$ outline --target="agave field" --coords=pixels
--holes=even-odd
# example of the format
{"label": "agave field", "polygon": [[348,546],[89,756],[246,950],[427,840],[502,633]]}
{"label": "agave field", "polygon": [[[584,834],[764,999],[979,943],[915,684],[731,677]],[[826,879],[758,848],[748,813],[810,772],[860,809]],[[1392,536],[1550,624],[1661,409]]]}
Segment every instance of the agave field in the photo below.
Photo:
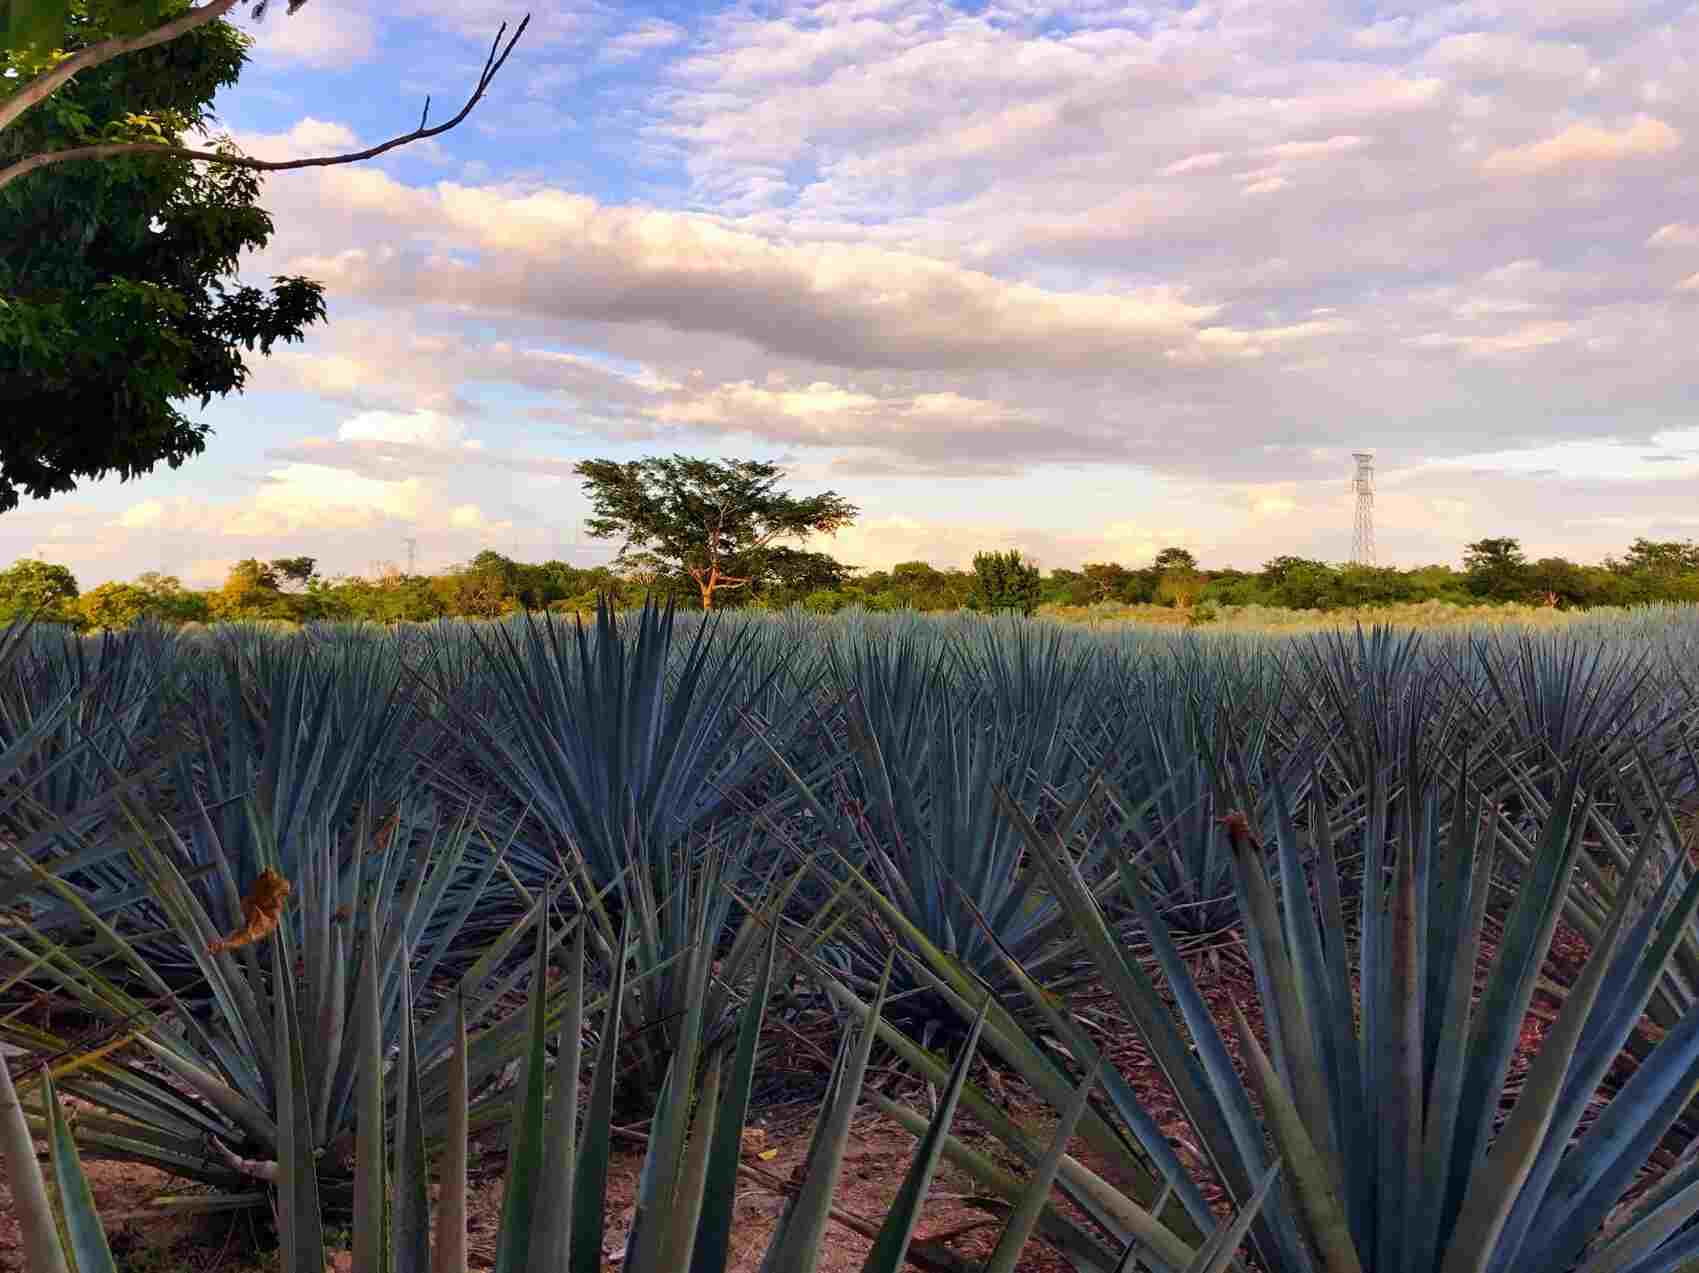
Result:
{"label": "agave field", "polygon": [[[1346,1273],[1661,1273],[1699,1268],[1699,610],[1661,606],[1546,628],[1365,629],[1272,636],[908,614],[684,615],[649,607],[579,622],[545,616],[400,627],[133,629],[94,636],[21,625],[0,639],[0,1151],[29,1273],[118,1269],[83,1170],[92,1158],[146,1165],[178,1180],[157,1206],[177,1214],[250,1209],[275,1228],[284,1273],[324,1273],[328,1234],[348,1230],[358,1271],[466,1270],[468,1148],[498,1144],[506,1158],[496,1269],[723,1273],[741,1190],[765,1188],[784,1200],[759,1267],[807,1273],[846,1231],[864,1242],[866,1270]],[[820,1056],[806,1157],[786,1180],[745,1152],[798,1004],[809,1005]],[[836,1205],[858,1110],[913,1133],[907,1174],[872,1221]],[[927,1229],[928,1199],[940,1170],[965,1181],[995,1240],[969,1255]],[[644,1158],[628,1233],[609,1247],[612,1139],[641,1125]]]}

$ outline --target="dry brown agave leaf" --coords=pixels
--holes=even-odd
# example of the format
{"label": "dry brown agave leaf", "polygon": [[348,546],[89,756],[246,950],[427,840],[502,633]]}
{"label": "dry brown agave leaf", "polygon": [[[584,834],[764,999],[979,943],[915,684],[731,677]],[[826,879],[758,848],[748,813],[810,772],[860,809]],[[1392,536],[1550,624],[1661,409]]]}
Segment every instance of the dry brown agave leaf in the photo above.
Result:
{"label": "dry brown agave leaf", "polygon": [[229,937],[216,939],[208,944],[208,953],[218,953],[254,944],[272,933],[280,922],[285,901],[292,888],[291,883],[272,867],[265,867],[241,902],[245,924]]}

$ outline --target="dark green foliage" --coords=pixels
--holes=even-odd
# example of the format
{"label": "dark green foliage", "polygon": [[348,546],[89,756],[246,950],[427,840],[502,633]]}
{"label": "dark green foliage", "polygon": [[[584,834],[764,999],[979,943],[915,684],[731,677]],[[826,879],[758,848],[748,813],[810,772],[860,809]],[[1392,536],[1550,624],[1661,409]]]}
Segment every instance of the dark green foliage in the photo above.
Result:
{"label": "dark green foliage", "polygon": [[48,622],[70,622],[72,614],[71,606],[79,597],[79,588],[74,575],[63,565],[25,558],[0,573],[0,620],[9,620],[33,614]]}
{"label": "dark green foliage", "polygon": [[1036,611],[1041,601],[1041,576],[1038,566],[1028,560],[1016,549],[975,554],[973,562],[976,579],[973,604],[976,609],[986,612],[1014,611],[1029,616]]}
{"label": "dark green foliage", "polygon": [[[0,0],[0,54],[26,52],[39,55],[64,46],[67,35],[75,31],[72,21],[73,13],[97,15],[101,29],[114,36],[130,36],[154,29],[166,18],[174,15],[174,7],[159,0],[91,0],[75,6],[69,0]],[[251,9],[256,18],[263,15],[266,0],[252,0]],[[293,14],[306,0],[290,0],[289,11]]]}
{"label": "dark green foliage", "polygon": [[1507,537],[1482,538],[1465,546],[1464,559],[1470,591],[1476,595],[1501,600],[1519,599],[1528,592],[1530,581],[1527,563],[1518,539]]}
{"label": "dark green foliage", "polygon": [[[305,278],[278,277],[269,292],[233,281],[240,255],[269,241],[273,221],[257,204],[261,179],[250,170],[149,156],[57,164],[30,174],[0,190],[0,413],[10,422],[0,434],[0,512],[115,472],[128,479],[166,463],[174,468],[203,450],[209,427],[186,417],[176,404],[239,392],[247,376],[244,354],[268,354],[277,342],[299,340],[307,326],[326,317],[320,287]],[[213,95],[236,81],[246,56],[237,29],[219,20],[176,39],[90,68],[0,132],[0,166],[27,155],[98,141],[175,140],[210,126]],[[72,6],[64,47],[75,50],[110,33],[83,5]],[[166,0],[166,17],[188,7],[180,0]]]}

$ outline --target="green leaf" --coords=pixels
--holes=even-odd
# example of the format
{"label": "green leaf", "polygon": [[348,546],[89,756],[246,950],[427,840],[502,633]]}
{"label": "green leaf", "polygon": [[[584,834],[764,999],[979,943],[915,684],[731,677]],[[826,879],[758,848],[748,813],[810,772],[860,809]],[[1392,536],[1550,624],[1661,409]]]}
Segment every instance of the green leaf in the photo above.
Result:
{"label": "green leaf", "polygon": [[384,1273],[384,1242],[386,1209],[384,1059],[377,950],[379,929],[376,907],[368,907],[367,931],[363,943],[356,1007],[358,1098],[354,1192],[353,1267]]}
{"label": "green leaf", "polygon": [[[282,1273],[323,1273],[325,1251],[317,1173],[307,1105],[305,1069],[299,1032],[294,1028],[295,1012],[293,981],[287,974],[282,933],[271,940],[273,985],[277,988],[274,1004],[277,1056],[281,1059],[278,1087],[279,1170],[278,1174],[279,1232],[283,1253]],[[360,1267],[383,1271],[376,1262]],[[382,1131],[380,1114],[378,1140],[381,1154]]]}
{"label": "green leaf", "polygon": [[1024,1194],[1012,1211],[996,1246],[985,1267],[987,1273],[1014,1273],[1020,1253],[1033,1231],[1046,1204],[1067,1148],[1097,1082],[1096,1068],[1088,1073],[1063,1111],[1050,1147],[1028,1183]]}
{"label": "green leaf", "polygon": [[736,1052],[720,1112],[713,1129],[714,1141],[707,1166],[702,1205],[691,1260],[691,1273],[724,1273],[729,1256],[730,1237],[735,1214],[739,1164],[742,1152],[742,1138],[763,1025],[770,998],[779,933],[775,922],[754,984],[742,1010]]}
{"label": "green leaf", "polygon": [[868,1021],[862,1026],[852,1048],[846,1034],[830,1086],[827,1104],[819,1114],[809,1148],[800,1189],[789,1200],[773,1236],[761,1273],[814,1273],[821,1252],[832,1199],[849,1140],[868,1060],[878,1031],[874,1026],[883,1011],[895,957],[894,953],[887,958]]}
{"label": "green leaf", "polygon": [[33,1273],[67,1273],[67,1267],[45,1182],[36,1153],[33,1137],[13,1083],[5,1056],[0,1052],[0,1160],[4,1165],[20,1229],[26,1266]]}
{"label": "green leaf", "polygon": [[544,1269],[566,1269],[570,1255],[577,1151],[578,1094],[582,1059],[586,922],[581,915],[576,924],[561,1025],[558,1035],[554,1090],[548,1108],[547,1146],[534,1216],[530,1248],[534,1266]]}
{"label": "green leaf", "polygon": [[423,1103],[420,1090],[418,1058],[412,1020],[410,975],[403,961],[401,985],[401,1037],[396,1087],[397,1095],[395,1161],[392,1172],[393,1200],[390,1250],[394,1273],[427,1273],[430,1260],[427,1172],[423,1124]]}
{"label": "green leaf", "polygon": [[1259,1213],[1280,1171],[1281,1165],[1278,1158],[1266,1171],[1255,1192],[1239,1210],[1232,1220],[1223,1224],[1200,1251],[1185,1273],[1226,1273],[1251,1226]]}
{"label": "green leaf", "polygon": [[863,1265],[863,1273],[897,1273],[901,1269],[947,1138],[950,1126],[975,1055],[990,1003],[989,995],[975,1020],[925,1135],[921,1139],[902,1185],[889,1207],[879,1234]]}
{"label": "green leaf", "polygon": [[548,966],[551,952],[550,890],[545,889],[539,900],[538,927],[528,1005],[528,1044],[513,1100],[508,1169],[496,1258],[496,1273],[521,1273],[531,1267],[530,1248],[538,1190],[546,1152],[546,1063]]}
{"label": "green leaf", "polygon": [[1287,1163],[1317,1248],[1329,1273],[1364,1273],[1339,1196],[1334,1187],[1334,1173],[1323,1163],[1294,1103],[1260,1047],[1238,1007],[1233,1005],[1234,1021],[1243,1055],[1264,1109],[1276,1145]]}
{"label": "green leaf", "polygon": [[68,1245],[77,1273],[118,1273],[69,1127],[57,1099],[51,1073],[44,1071],[42,1085],[44,1112],[48,1121],[50,1154]]}
{"label": "green leaf", "polygon": [[443,1143],[434,1253],[433,1273],[462,1273],[466,1268],[466,1246],[468,1127],[468,1106],[469,1102],[466,1023],[464,1007],[458,988],[455,994],[454,1034],[448,1061],[448,1124]]}
{"label": "green leaf", "polygon": [[621,1009],[626,993],[627,946],[630,939],[630,920],[627,916],[616,953],[610,992],[607,998],[589,1104],[583,1125],[582,1145],[575,1171],[571,1250],[573,1270],[601,1268],[614,1092],[617,1073],[621,1025]]}

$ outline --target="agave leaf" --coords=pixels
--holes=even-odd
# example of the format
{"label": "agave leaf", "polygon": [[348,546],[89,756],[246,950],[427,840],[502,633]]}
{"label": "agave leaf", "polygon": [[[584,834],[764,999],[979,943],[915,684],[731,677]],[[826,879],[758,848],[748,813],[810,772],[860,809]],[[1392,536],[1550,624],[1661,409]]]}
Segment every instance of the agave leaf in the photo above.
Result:
{"label": "agave leaf", "polygon": [[1442,1215],[1449,1183],[1471,1029],[1475,977],[1484,922],[1496,858],[1494,840],[1479,837],[1480,805],[1476,802],[1453,809],[1453,821],[1467,818],[1470,827],[1463,833],[1475,842],[1468,848],[1473,862],[1466,879],[1466,896],[1454,896],[1453,904],[1465,913],[1445,967],[1448,977],[1442,993],[1431,1000],[1427,1009],[1439,1027],[1428,1032],[1437,1036],[1431,1085],[1426,1100],[1427,1122],[1424,1138],[1424,1180],[1412,1231],[1416,1243],[1412,1266],[1419,1270],[1431,1268],[1442,1236]]}
{"label": "agave leaf", "polygon": [[379,930],[375,905],[369,907],[366,933],[363,939],[356,1009],[358,1096],[354,1190],[353,1260],[354,1268],[379,1270],[383,1268],[386,1190],[385,1183],[384,1125],[385,1114],[384,1069],[379,978],[376,947]]}
{"label": "agave leaf", "polygon": [[741,1012],[737,1045],[720,1112],[713,1128],[713,1143],[706,1166],[701,1207],[690,1264],[691,1273],[722,1273],[727,1264],[735,1208],[742,1133],[746,1119],[760,1038],[771,994],[779,933],[774,923],[750,996]]}
{"label": "agave leaf", "polygon": [[[694,1218],[687,1230],[681,1220],[701,1202],[681,1190],[680,1175],[684,1165],[695,1094],[695,1074],[702,1042],[703,1016],[712,971],[714,934],[706,930],[710,908],[698,900],[688,919],[682,914],[674,918],[679,927],[689,924],[690,942],[685,968],[684,1017],[679,1024],[671,1061],[670,1098],[656,1107],[649,1148],[649,1161],[654,1167],[653,1192],[639,1198],[631,1232],[630,1258],[634,1268],[645,1268],[658,1259],[665,1267],[681,1269],[689,1267],[689,1245],[694,1232]],[[718,875],[718,852],[711,852],[709,862],[693,883],[699,891],[714,889]],[[692,882],[683,879],[675,886],[681,909],[686,905],[685,891]],[[666,1219],[658,1224],[652,1208],[659,1205]],[[704,1143],[712,1125],[711,1119],[701,1127]]]}
{"label": "agave leaf", "polygon": [[1488,1155],[1477,1163],[1451,1236],[1441,1273],[1485,1273],[1512,1208],[1536,1164],[1548,1130],[1557,1116],[1565,1079],[1615,953],[1635,890],[1654,849],[1648,836],[1625,881],[1601,939],[1593,949],[1552,1028],[1547,1033],[1524,1080],[1522,1091]]}
{"label": "agave leaf", "polygon": [[534,1265],[544,1269],[566,1269],[570,1253],[578,1113],[578,1093],[582,1052],[586,923],[582,915],[577,921],[564,994],[564,1009],[558,1037],[554,1089],[548,1105],[545,1155],[537,1190],[538,1203],[533,1215],[529,1254]]}
{"label": "agave leaf", "polygon": [[1264,1203],[1280,1171],[1281,1164],[1278,1158],[1265,1172],[1252,1197],[1245,1202],[1234,1217],[1222,1225],[1199,1252],[1193,1263],[1187,1267],[1186,1273],[1225,1273]]}
{"label": "agave leaf", "polygon": [[[311,1136],[310,1114],[307,1108],[305,1070],[299,1033],[294,1027],[295,1010],[292,980],[287,977],[282,931],[271,942],[276,1049],[280,1062],[278,1089],[279,1236],[283,1252],[283,1273],[323,1273],[325,1252],[316,1161]],[[377,1137],[381,1148],[382,1128],[380,1114]],[[382,1270],[376,1262],[358,1267]]]}
{"label": "agave leaf", "polygon": [[[458,983],[462,997],[475,1003],[493,1001],[497,995],[480,995],[489,979],[505,960],[533,923],[546,922],[543,910],[543,898],[539,896],[536,902],[508,926],[479,956]],[[420,1031],[422,1050],[426,1055],[436,1055],[453,1024],[453,1013],[445,1003]],[[515,973],[516,977],[525,975],[522,968]],[[473,1019],[480,1014],[475,1009]]]}
{"label": "agave leaf", "polygon": [[986,1273],[1013,1273],[1021,1250],[1030,1236],[1046,1203],[1069,1142],[1089,1101],[1090,1094],[1096,1084],[1097,1074],[1095,1069],[1086,1075],[1070,1102],[1063,1110],[1051,1145],[1028,1184],[1025,1192],[1014,1208],[986,1266]]}
{"label": "agave leaf", "polygon": [[209,1101],[269,1149],[276,1149],[279,1128],[271,1116],[253,1102],[231,1088],[210,1072],[182,1056],[175,1050],[161,1045],[144,1035],[138,1035],[134,1039],[181,1079],[198,1095]]}
{"label": "agave leaf", "polygon": [[1523,1258],[1551,1262],[1550,1267],[1567,1267],[1605,1219],[1667,1131],[1699,1090],[1699,1011],[1691,1011],[1641,1063],[1555,1172],[1545,1201],[1524,1243]]}
{"label": "agave leaf", "polygon": [[696,1107],[674,1194],[674,1209],[665,1215],[664,1267],[684,1270],[690,1267],[694,1257],[694,1247],[705,1198],[708,1167],[720,1111],[724,1062],[724,1052],[717,1049],[711,1053],[697,1094]]}
{"label": "agave leaf", "polygon": [[117,1273],[116,1267],[68,1124],[56,1096],[52,1075],[43,1074],[42,1099],[49,1126],[49,1149],[69,1247],[78,1273]]}
{"label": "agave leaf", "polygon": [[317,1044],[323,1051],[317,1066],[319,1077],[313,1101],[313,1124],[316,1144],[328,1140],[328,1124],[333,1087],[339,1068],[339,1059],[344,1051],[347,1002],[345,942],[342,925],[335,925],[330,939],[328,976],[329,984],[324,993],[318,1023]]}
{"label": "agave leaf", "polygon": [[897,1273],[902,1267],[923,1203],[930,1188],[958,1102],[974,1057],[989,1005],[989,997],[975,1020],[940,1100],[932,1121],[920,1142],[905,1178],[890,1206],[879,1234],[863,1265],[863,1273]]}
{"label": "agave leaf", "polygon": [[[878,1031],[868,1024],[862,1028],[852,1048],[847,1034],[838,1057],[827,1103],[818,1117],[805,1163],[805,1173],[799,1191],[790,1198],[773,1235],[761,1273],[814,1273],[822,1246],[832,1198],[842,1166],[868,1060]],[[895,956],[888,956],[871,1011],[873,1021],[882,1014]]]}
{"label": "agave leaf", "polygon": [[628,920],[616,951],[610,992],[605,1002],[600,1041],[589,1104],[583,1124],[582,1142],[575,1170],[571,1247],[572,1269],[597,1269],[602,1261],[606,1202],[606,1185],[611,1144],[611,1129],[621,1027],[621,1007],[626,995],[626,953],[630,936]]}
{"label": "agave leaf", "polygon": [[[1210,1082],[1174,1025],[1171,1014],[1138,961],[1130,958],[1114,935],[1069,856],[1035,828],[1021,809],[1004,795],[999,802],[1006,815],[1015,820],[1100,972],[1128,1014],[1166,1079],[1172,1085],[1189,1120],[1198,1131],[1212,1163],[1235,1193],[1250,1194],[1250,1178],[1242,1163],[1261,1161],[1256,1155],[1261,1136],[1239,1083]],[[1135,898],[1143,894],[1134,876],[1123,868],[1123,890]],[[1193,1027],[1200,1051],[1206,1059],[1207,1034]],[[1147,922],[1146,929],[1155,943],[1157,926]],[[1170,971],[1170,985],[1177,985]]]}
{"label": "agave leaf", "polygon": [[[1684,1253],[1669,1251],[1661,1263],[1647,1258],[1699,1214],[1699,1179],[1658,1200],[1657,1205],[1641,1211],[1597,1246],[1578,1273],[1625,1273],[1629,1270],[1680,1269],[1685,1273],[1693,1267],[1694,1256],[1691,1250]],[[1686,1236],[1691,1248],[1693,1236],[1691,1229]]]}
{"label": "agave leaf", "polygon": [[[1195,1256],[1195,1248],[1158,1219],[1154,1211],[1139,1205],[1124,1193],[1070,1157],[1064,1156],[1058,1171],[1068,1195],[1095,1217],[1102,1217],[1112,1232],[1131,1234],[1134,1241],[1148,1248],[1168,1268],[1184,1268]],[[1023,1196],[1027,1182],[1000,1166],[993,1158],[953,1136],[943,1138],[942,1156],[971,1177],[982,1189],[1013,1206]],[[1116,1259],[1095,1236],[1051,1206],[1041,1214],[1040,1227],[1046,1238],[1067,1251],[1094,1253],[1087,1262],[1105,1268],[1115,1268]],[[879,1111],[904,1127],[919,1140],[926,1136],[932,1121],[916,1110],[885,1097],[875,1089],[868,1089],[864,1097]],[[1020,1141],[1018,1153],[1032,1162],[1042,1158],[1043,1148]],[[1157,1200],[1166,1205],[1166,1196]]]}
{"label": "agave leaf", "polygon": [[1233,1004],[1234,1022],[1242,1051],[1262,1104],[1274,1139],[1286,1161],[1294,1181],[1295,1190],[1328,1273],[1363,1273],[1339,1196],[1333,1186],[1333,1172],[1322,1162],[1294,1104],[1255,1038],[1237,1005]]}
{"label": "agave leaf", "polygon": [[[1149,1153],[1164,1179],[1163,1189],[1149,1209],[1152,1215],[1160,1216],[1171,1196],[1178,1194],[1185,1213],[1201,1230],[1213,1214],[1194,1180],[1180,1162],[1168,1140],[1143,1106],[1126,1078],[1112,1066],[1104,1065],[1097,1070],[1114,1110],[1133,1129],[1141,1147]],[[1085,1067],[1097,1066],[1100,1055],[1090,1036],[1059,1008],[1056,1000],[1042,989],[1012,959],[1008,962],[1011,979],[1021,988],[1075,1060]]]}
{"label": "agave leaf", "polygon": [[401,1038],[396,1081],[397,1101],[391,1213],[392,1227],[390,1250],[394,1273],[427,1273],[430,1261],[427,1174],[418,1057],[412,1023],[410,978],[404,961],[402,968]]}
{"label": "agave leaf", "polygon": [[0,1160],[4,1163],[20,1231],[26,1267],[30,1273],[68,1273],[60,1238],[30,1129],[12,1080],[4,1054],[0,1052]]}
{"label": "agave leaf", "polygon": [[551,952],[549,913],[551,894],[546,888],[538,901],[538,928],[528,1006],[528,1044],[513,1099],[513,1121],[509,1144],[509,1160],[496,1262],[496,1273],[521,1273],[530,1267],[530,1247],[538,1188],[545,1158],[546,1112],[545,1108],[548,968]]}
{"label": "agave leaf", "polygon": [[1582,771],[1573,765],[1565,775],[1528,875],[1519,888],[1486,985],[1473,1016],[1474,1026],[1466,1059],[1446,1202],[1440,1217],[1440,1231],[1449,1233],[1461,1208],[1470,1171],[1486,1147],[1508,1067],[1555,927],[1586,817],[1576,817]]}
{"label": "agave leaf", "polygon": [[[1319,1150],[1331,1165],[1339,1165],[1339,1136],[1333,1124],[1333,1106],[1330,1096],[1338,1087],[1338,1054],[1348,1043],[1339,1030],[1339,1019],[1328,1015],[1332,1000],[1320,927],[1310,900],[1307,875],[1300,859],[1298,837],[1284,785],[1276,782],[1271,792],[1275,814],[1275,836],[1282,882],[1280,901],[1284,932],[1295,957],[1286,963],[1281,988],[1291,1000],[1282,1004],[1281,1025],[1293,1032],[1287,1048],[1304,1122],[1316,1137]],[[1270,891],[1260,855],[1246,854],[1245,869],[1260,882],[1256,895],[1267,900]],[[1344,1196],[1343,1172],[1335,1183]],[[1228,836],[1238,858],[1236,837]]]}
{"label": "agave leaf", "polygon": [[466,1268],[466,1247],[468,1116],[467,1043],[464,1005],[458,990],[455,995],[454,1033],[447,1066],[448,1127],[443,1144],[432,1273],[462,1273]]}
{"label": "agave leaf", "polygon": [[[1075,1160],[1064,1158],[1061,1171],[1068,1193],[1095,1215],[1107,1215],[1115,1224],[1137,1232],[1149,1226],[1151,1218],[1146,1209]],[[816,979],[839,1004],[878,1031],[880,1039],[933,1084],[948,1083],[949,1068],[931,1053],[920,1048],[889,1023],[873,1015],[871,1008],[835,979],[817,970]],[[975,1120],[1024,1158],[1035,1161],[1043,1153],[997,1103],[970,1083],[965,1086],[960,1101],[973,1113]],[[883,1111],[903,1122],[915,1136],[923,1136],[929,1121],[919,1116],[906,1117],[901,1106],[886,1102],[875,1090],[866,1095]],[[981,1161],[975,1160],[974,1172],[987,1186],[1012,1199],[1019,1195],[1012,1185],[1005,1192],[1006,1173],[980,1174]],[[1178,1243],[1180,1239],[1164,1228],[1153,1243]],[[946,1156],[961,1163],[956,1145],[953,1139],[946,1147]],[[1192,1248],[1185,1245],[1181,1265],[1191,1258]]]}

